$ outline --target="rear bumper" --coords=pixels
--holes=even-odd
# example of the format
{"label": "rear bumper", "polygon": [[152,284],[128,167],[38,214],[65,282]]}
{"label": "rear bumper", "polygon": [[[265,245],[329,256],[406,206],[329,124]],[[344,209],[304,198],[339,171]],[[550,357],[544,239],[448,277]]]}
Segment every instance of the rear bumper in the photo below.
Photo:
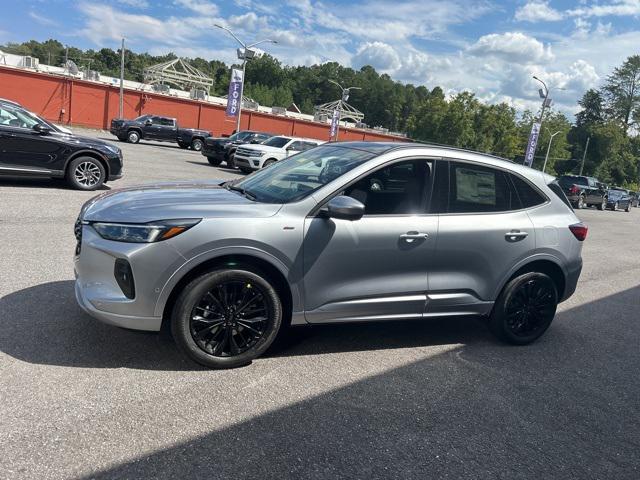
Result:
{"label": "rear bumper", "polygon": [[582,270],[583,264],[581,257],[580,260],[568,270],[565,279],[565,287],[563,295],[560,301],[566,300],[574,294],[576,289],[579,278]]}

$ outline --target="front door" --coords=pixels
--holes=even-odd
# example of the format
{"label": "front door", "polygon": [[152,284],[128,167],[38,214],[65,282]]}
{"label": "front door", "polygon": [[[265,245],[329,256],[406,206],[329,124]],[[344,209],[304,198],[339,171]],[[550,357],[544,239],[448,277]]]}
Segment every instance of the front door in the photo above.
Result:
{"label": "front door", "polygon": [[365,204],[365,214],[361,219],[353,221],[324,218],[316,215],[305,220],[304,255],[304,280],[305,314],[308,322],[313,323],[413,318],[422,318],[428,287],[428,272],[433,259],[438,227],[438,216],[425,214],[431,182],[431,160],[404,160],[384,167],[362,178],[342,191]]}
{"label": "front door", "polygon": [[64,145],[56,139],[57,133],[42,134],[32,129],[39,122],[18,108],[6,107],[0,107],[0,167],[5,173],[13,171],[20,173],[37,173],[41,172],[46,174],[63,170],[62,154],[64,150]]}

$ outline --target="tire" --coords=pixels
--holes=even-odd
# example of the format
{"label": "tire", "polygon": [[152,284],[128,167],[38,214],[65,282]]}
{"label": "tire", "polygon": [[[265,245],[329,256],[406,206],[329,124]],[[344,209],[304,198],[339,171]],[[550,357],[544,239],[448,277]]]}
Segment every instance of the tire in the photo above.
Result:
{"label": "tire", "polygon": [[612,211],[618,211],[619,207],[619,202],[615,202],[615,203],[612,208]]}
{"label": "tire", "polygon": [[213,166],[218,166],[221,164],[221,160],[217,159],[219,158],[207,157],[208,162]]}
{"label": "tire", "polygon": [[[254,271],[241,268],[232,270],[216,270],[197,277],[186,285],[178,297],[172,313],[171,324],[172,333],[177,345],[189,358],[202,365],[217,369],[233,368],[250,364],[252,360],[262,354],[273,342],[279,332],[282,321],[282,303],[275,289],[266,278]],[[255,321],[261,318],[266,320]]]}
{"label": "tire", "polygon": [[519,276],[509,281],[497,299],[489,320],[489,328],[495,336],[504,342],[515,345],[524,345],[532,343],[542,335],[549,327],[555,315],[558,301],[558,295],[556,285],[550,277],[542,273],[530,272]]}
{"label": "tire", "polygon": [[631,209],[631,205],[632,204],[628,203],[625,209],[625,212],[629,213]]}
{"label": "tire", "polygon": [[106,171],[102,163],[93,157],[81,156],[71,161],[67,168],[65,177],[68,184],[73,188],[78,190],[91,191],[98,189],[103,185],[106,179]]}
{"label": "tire", "polygon": [[263,163],[262,168],[266,168],[273,165],[277,162],[275,159],[268,159]]}
{"label": "tire", "polygon": [[229,156],[226,160],[226,164],[228,168],[233,169],[237,168],[236,167],[235,162],[235,155],[233,154],[234,155],[229,155]]}
{"label": "tire", "polygon": [[202,150],[203,146],[203,140],[198,138],[196,138],[192,140],[191,145],[191,149],[198,152]]}
{"label": "tire", "polygon": [[240,171],[246,174],[248,174],[252,173],[253,170],[249,168],[243,167],[239,167]]}
{"label": "tire", "polygon": [[579,196],[577,204],[577,209],[581,209],[585,208],[585,200],[583,195]]}
{"label": "tire", "polygon": [[606,209],[606,200],[607,199],[603,198],[602,203],[598,204],[597,207],[598,210],[602,211]]}
{"label": "tire", "polygon": [[134,130],[130,130],[127,134],[127,141],[130,143],[137,144],[140,140],[140,134],[138,131]]}

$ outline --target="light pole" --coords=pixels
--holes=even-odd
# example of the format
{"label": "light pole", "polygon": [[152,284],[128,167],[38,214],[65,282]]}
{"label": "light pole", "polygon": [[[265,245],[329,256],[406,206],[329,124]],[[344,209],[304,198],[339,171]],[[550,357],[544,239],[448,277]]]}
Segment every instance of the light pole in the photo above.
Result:
{"label": "light pole", "polygon": [[125,40],[123,36],[122,40],[121,51],[120,79],[119,100],[119,118],[122,119],[124,118],[124,89],[123,85],[124,79],[125,52]]}
{"label": "light pole", "polygon": [[329,79],[329,83],[330,82],[336,85],[340,88],[342,92],[341,103],[338,104],[338,110],[336,122],[337,122],[336,126],[336,130],[335,139],[337,142],[339,134],[339,124],[342,112],[342,103],[346,103],[349,98],[350,90],[363,89],[360,87],[353,86],[346,88],[344,87],[336,81]]}
{"label": "light pole", "polygon": [[247,60],[254,58],[257,52],[251,48],[263,43],[270,43],[277,44],[278,42],[274,40],[266,39],[247,45],[243,42],[229,29],[223,26],[214,23],[215,27],[225,30],[241,45],[242,49],[238,49],[238,58],[243,60],[242,65],[242,73],[243,71],[242,81],[240,89],[240,99],[236,122],[236,132],[240,132],[240,126],[245,78],[246,64]]}
{"label": "light pole", "polygon": [[543,166],[542,172],[544,173],[546,168],[546,166],[549,156],[551,146],[553,138],[557,135],[561,133],[561,131],[557,131],[551,135],[548,146],[547,151],[545,156],[545,160]]}
{"label": "light pole", "polygon": [[539,95],[543,100],[541,112],[539,120],[540,127],[542,125],[543,117],[545,109],[551,105],[551,99],[549,99],[549,94],[550,90],[547,86],[546,83],[536,76],[534,74],[533,78],[542,84],[544,88],[539,90]]}

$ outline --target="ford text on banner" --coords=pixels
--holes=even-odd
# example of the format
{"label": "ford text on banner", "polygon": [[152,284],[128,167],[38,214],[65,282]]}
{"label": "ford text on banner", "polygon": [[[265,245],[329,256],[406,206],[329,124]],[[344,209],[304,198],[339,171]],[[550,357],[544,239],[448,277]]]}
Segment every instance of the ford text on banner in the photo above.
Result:
{"label": "ford text on banner", "polygon": [[331,124],[330,133],[330,139],[332,139],[336,136],[339,123],[340,116],[340,112],[337,108],[333,113]]}
{"label": "ford text on banner", "polygon": [[243,77],[243,70],[233,69],[232,68],[231,79],[229,86],[228,97],[226,112],[227,117],[236,117],[240,106],[240,98],[242,89]]}
{"label": "ford text on banner", "polygon": [[525,159],[524,164],[530,167],[532,166],[539,136],[540,129],[541,123],[535,122],[532,127],[525,155]]}

